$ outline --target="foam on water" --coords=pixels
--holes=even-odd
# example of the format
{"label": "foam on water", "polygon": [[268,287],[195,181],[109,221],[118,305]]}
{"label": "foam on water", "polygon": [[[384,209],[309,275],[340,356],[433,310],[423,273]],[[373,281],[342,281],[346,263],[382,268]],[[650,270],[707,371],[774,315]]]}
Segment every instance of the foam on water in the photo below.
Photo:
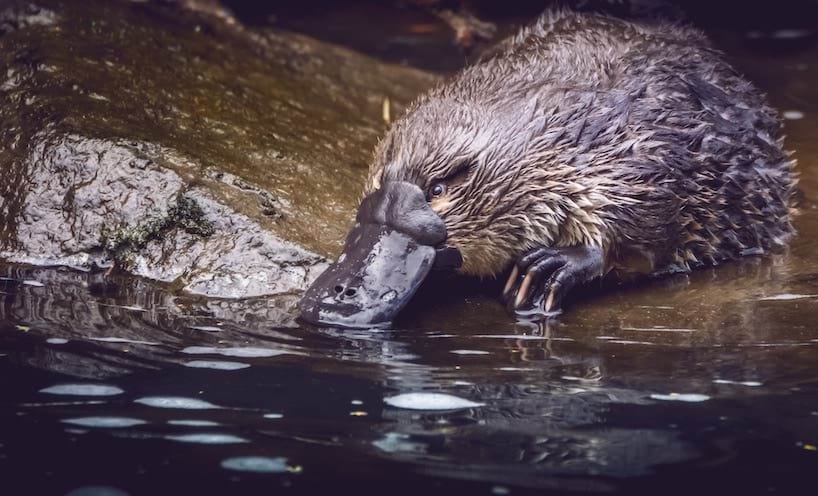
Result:
{"label": "foam on water", "polygon": [[763,385],[761,382],[755,381],[738,381],[723,379],[713,379],[713,383],[719,384],[738,385],[752,387],[759,387]]}
{"label": "foam on water", "polygon": [[176,409],[189,409],[193,410],[214,409],[221,409],[222,407],[203,400],[192,398],[164,396],[153,396],[149,397],[144,397],[134,400],[135,403],[157,408]]}
{"label": "foam on water", "polygon": [[698,394],[692,393],[688,394],[674,393],[668,394],[651,394],[650,398],[657,400],[666,401],[695,402],[703,402],[709,400],[710,396],[702,394]]}
{"label": "foam on water", "polygon": [[401,394],[384,398],[384,402],[389,405],[397,408],[419,410],[451,410],[480,407],[485,403],[474,402],[466,399],[451,395],[439,393],[421,393],[409,393]]}
{"label": "foam on water", "polygon": [[112,396],[122,394],[124,391],[120,388],[115,386],[100,384],[62,384],[41,389],[39,392],[48,394],[61,395],[92,396]]}
{"label": "foam on water", "polygon": [[206,420],[186,419],[182,419],[180,420],[170,420],[166,422],[170,425],[182,426],[199,427],[215,427],[223,425],[213,421]]}
{"label": "foam on water", "polygon": [[244,369],[250,367],[250,365],[245,363],[224,361],[215,361],[196,360],[192,361],[186,362],[183,365],[187,367],[196,368],[202,368],[218,370],[230,371]]}
{"label": "foam on water", "polygon": [[256,347],[230,347],[224,348],[200,346],[190,346],[181,350],[182,353],[189,354],[215,354],[232,357],[253,358],[263,358],[276,356],[291,353],[287,351]]}
{"label": "foam on water", "polygon": [[372,442],[373,445],[380,450],[387,453],[422,453],[426,452],[427,446],[422,443],[412,441],[408,434],[393,432],[388,432],[383,438]]}
{"label": "foam on water", "polygon": [[230,470],[245,472],[264,473],[285,473],[289,471],[286,458],[280,457],[275,458],[255,456],[244,456],[240,457],[227,458],[221,462],[221,467]]}
{"label": "foam on water", "polygon": [[94,416],[92,417],[82,417],[62,419],[61,422],[84,427],[107,428],[122,428],[143,425],[147,423],[146,421],[140,419],[124,417],[100,416]]}
{"label": "foam on water", "polygon": [[796,110],[789,110],[783,112],[782,115],[783,118],[789,120],[799,120],[804,118],[804,113],[800,111]]}
{"label": "foam on water", "polygon": [[249,440],[231,434],[211,433],[195,433],[193,434],[171,435],[164,436],[164,439],[185,443],[206,444],[236,444],[249,442]]}
{"label": "foam on water", "polygon": [[818,294],[793,294],[786,293],[782,294],[764,297],[757,299],[760,301],[788,301],[802,299],[814,298],[818,298]]}

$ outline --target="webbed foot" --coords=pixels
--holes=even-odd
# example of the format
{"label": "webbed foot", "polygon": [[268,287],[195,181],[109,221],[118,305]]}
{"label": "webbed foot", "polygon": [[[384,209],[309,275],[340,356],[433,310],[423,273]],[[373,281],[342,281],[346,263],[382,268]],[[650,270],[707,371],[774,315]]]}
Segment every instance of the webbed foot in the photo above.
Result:
{"label": "webbed foot", "polygon": [[573,288],[602,276],[604,271],[604,256],[602,248],[586,246],[552,248],[536,248],[522,255],[515,264],[503,291],[503,298],[511,310],[517,311],[541,303],[543,312],[550,313],[559,311],[564,298]]}

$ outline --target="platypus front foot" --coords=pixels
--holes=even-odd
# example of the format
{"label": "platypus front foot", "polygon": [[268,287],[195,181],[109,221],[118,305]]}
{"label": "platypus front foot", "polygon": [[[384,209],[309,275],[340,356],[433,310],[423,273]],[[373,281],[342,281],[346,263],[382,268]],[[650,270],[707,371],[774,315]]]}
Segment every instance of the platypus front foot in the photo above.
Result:
{"label": "platypus front foot", "polygon": [[560,310],[564,297],[575,287],[602,276],[604,264],[603,250],[599,247],[583,246],[550,248],[542,247],[531,250],[520,257],[515,264],[503,291],[503,298],[512,310],[520,310],[527,307],[541,304],[543,312],[552,313]]}

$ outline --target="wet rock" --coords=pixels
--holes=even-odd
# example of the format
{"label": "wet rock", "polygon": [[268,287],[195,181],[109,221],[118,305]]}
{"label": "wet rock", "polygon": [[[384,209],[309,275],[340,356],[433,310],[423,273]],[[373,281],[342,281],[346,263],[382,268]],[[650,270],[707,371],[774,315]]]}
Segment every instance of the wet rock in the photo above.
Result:
{"label": "wet rock", "polygon": [[0,218],[0,260],[45,265],[64,265],[86,269],[111,267],[172,284],[175,289],[212,296],[243,297],[289,293],[303,288],[326,267],[324,257],[337,253],[353,215],[373,145],[383,131],[382,102],[388,98],[399,112],[408,100],[434,82],[433,76],[384,63],[298,35],[272,31],[254,32],[242,27],[227,12],[185,7],[186,2],[83,2],[69,6],[53,0],[34,2],[14,2],[0,9]]}

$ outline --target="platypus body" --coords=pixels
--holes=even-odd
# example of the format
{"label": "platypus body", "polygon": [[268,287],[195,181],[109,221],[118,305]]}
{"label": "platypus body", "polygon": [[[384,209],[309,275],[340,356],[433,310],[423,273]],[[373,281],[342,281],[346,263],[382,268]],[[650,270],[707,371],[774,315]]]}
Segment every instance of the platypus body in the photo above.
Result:
{"label": "platypus body", "polygon": [[337,263],[315,281],[302,300],[302,317],[311,322],[362,327],[391,321],[434,265],[453,267],[466,274],[495,277],[512,267],[503,296],[514,310],[537,308],[545,314],[558,311],[566,292],[610,273],[620,276],[677,272],[783,247],[793,234],[790,215],[795,179],[792,160],[784,149],[780,122],[759,91],[730,66],[699,30],[664,21],[635,22],[603,15],[554,8],[499,46],[492,54],[420,97],[392,127],[377,147],[356,224]]}

